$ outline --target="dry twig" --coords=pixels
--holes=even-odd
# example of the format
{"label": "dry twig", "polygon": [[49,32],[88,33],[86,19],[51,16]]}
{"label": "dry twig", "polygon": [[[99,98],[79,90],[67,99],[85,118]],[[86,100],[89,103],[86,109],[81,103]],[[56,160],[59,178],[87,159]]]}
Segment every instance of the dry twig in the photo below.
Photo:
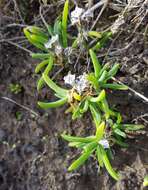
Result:
{"label": "dry twig", "polygon": [[1,42],[5,42],[17,47],[20,49],[24,50],[25,51],[30,54],[34,53],[30,50],[16,43],[6,39],[2,39],[0,42],[3,43]]}
{"label": "dry twig", "polygon": [[[128,86],[128,90],[129,90],[135,94],[137,96],[144,101],[148,103],[148,98],[143,95],[135,90]],[[112,78],[112,79],[120,84],[125,85],[124,83],[113,77]]]}
{"label": "dry twig", "polygon": [[31,109],[25,106],[20,104],[21,103],[18,103],[15,101],[7,97],[1,97],[1,99],[3,99],[13,103],[26,110],[30,112],[34,115],[38,117],[39,117],[39,114],[34,111]]}

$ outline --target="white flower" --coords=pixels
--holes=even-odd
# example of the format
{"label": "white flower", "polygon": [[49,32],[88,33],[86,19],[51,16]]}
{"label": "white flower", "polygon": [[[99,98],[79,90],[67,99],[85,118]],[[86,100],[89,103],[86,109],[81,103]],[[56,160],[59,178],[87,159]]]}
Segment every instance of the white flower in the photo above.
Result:
{"label": "white flower", "polygon": [[87,79],[86,78],[86,73],[83,73],[85,74],[78,76],[80,77],[77,77],[76,81],[75,88],[80,95],[86,88],[87,88],[89,84]]}
{"label": "white flower", "polygon": [[104,148],[108,149],[106,148],[109,148],[109,144],[108,140],[104,139],[103,139],[99,141],[99,145],[100,143]]}
{"label": "white flower", "polygon": [[71,21],[72,25],[73,25],[79,22],[80,18],[84,11],[85,10],[76,6],[74,10],[74,11],[71,12]]}
{"label": "white flower", "polygon": [[75,75],[74,75],[70,73],[68,73],[68,75],[64,77],[64,80],[65,84],[70,84],[68,85],[74,86],[75,84]]}
{"label": "white flower", "polygon": [[59,36],[57,34],[53,36],[52,36],[51,40],[50,38],[48,42],[44,44],[45,48],[49,49],[53,47],[52,46],[55,44],[58,44],[59,40]]}
{"label": "white flower", "polygon": [[69,84],[70,85],[80,94],[89,86],[89,83],[87,79],[86,78],[86,73],[84,73],[84,74],[77,77],[76,77],[74,73],[74,75],[70,73],[68,73],[68,75],[64,77],[65,84]]}

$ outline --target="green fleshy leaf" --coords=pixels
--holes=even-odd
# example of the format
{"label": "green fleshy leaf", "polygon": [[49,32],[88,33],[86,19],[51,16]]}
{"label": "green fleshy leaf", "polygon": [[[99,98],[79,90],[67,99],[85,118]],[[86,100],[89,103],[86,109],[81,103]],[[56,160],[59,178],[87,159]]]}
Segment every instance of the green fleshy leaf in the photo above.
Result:
{"label": "green fleshy leaf", "polygon": [[96,126],[97,128],[100,124],[101,120],[101,115],[99,111],[94,104],[89,104],[89,106],[93,119]]}
{"label": "green fleshy leaf", "polygon": [[86,144],[87,143],[77,142],[71,142],[67,145],[70,147],[83,148]]}
{"label": "green fleshy leaf", "polygon": [[87,79],[92,85],[97,91],[99,87],[98,81],[94,74],[95,73],[91,73],[87,75]]}
{"label": "green fleshy leaf", "polygon": [[84,164],[84,163],[90,156],[94,150],[93,150],[89,152],[83,152],[81,156],[76,160],[72,163],[68,169],[68,171],[70,171],[74,170],[78,168],[82,165]]}
{"label": "green fleshy leaf", "polygon": [[100,82],[98,83],[102,83],[105,82],[106,78],[107,80],[108,72],[105,70],[104,70],[98,81]]}
{"label": "green fleshy leaf", "polygon": [[80,111],[80,106],[77,106],[73,111],[72,118],[74,121],[77,117],[78,118],[82,117],[82,113]]}
{"label": "green fleshy leaf", "polygon": [[119,180],[119,176],[114,170],[111,165],[106,153],[104,149],[101,145],[99,145],[100,149],[103,162],[108,172],[115,180]]}
{"label": "green fleshy leaf", "polygon": [[117,71],[118,72],[120,65],[118,64],[114,64],[114,65],[110,70],[108,73],[108,75],[107,79],[109,79],[116,75]]}
{"label": "green fleshy leaf", "polygon": [[147,174],[144,178],[143,185],[145,187],[147,187],[148,185],[148,176]]}
{"label": "green fleshy leaf", "polygon": [[106,119],[108,119],[110,115],[110,111],[108,103],[105,97],[102,101],[102,109],[105,113]]}
{"label": "green fleshy leaf", "polygon": [[98,142],[95,141],[97,140],[93,141],[89,143],[85,146],[83,147],[85,148],[83,148],[85,152],[89,152],[93,150],[93,149],[97,147],[98,143]]}
{"label": "green fleshy leaf", "polygon": [[107,41],[112,35],[112,33],[110,32],[105,32],[101,35],[103,35],[101,40],[100,41],[96,43],[96,45],[91,48],[95,51],[96,51],[100,50],[103,46],[104,48],[104,46]]}
{"label": "green fleshy leaf", "polygon": [[105,88],[109,88],[115,90],[128,90],[128,86],[124,85],[117,84],[113,83],[114,84],[108,83],[106,84],[102,84],[101,87]]}
{"label": "green fleshy leaf", "polygon": [[48,38],[46,38],[32,34],[29,36],[33,39],[31,40],[38,42],[43,45],[48,42]]}
{"label": "green fleshy leaf", "polygon": [[35,73],[39,73],[43,67],[44,68],[49,62],[49,60],[45,60],[43,61],[37,65],[35,69]]}
{"label": "green fleshy leaf", "polygon": [[60,20],[56,20],[56,21],[54,25],[54,34],[62,35],[61,34],[61,28],[62,30],[61,25],[61,21]]}
{"label": "green fleshy leaf", "polygon": [[25,27],[24,32],[24,33],[29,42],[32,44],[36,47],[44,51],[47,51],[43,44],[42,44],[31,38],[31,35]]}
{"label": "green fleshy leaf", "polygon": [[49,24],[47,29],[50,36],[51,38],[54,34],[53,29],[51,25],[50,26]]}
{"label": "green fleshy leaf", "polygon": [[29,26],[25,28],[32,34],[36,34],[34,35],[40,36],[46,39],[48,39],[48,36],[43,29],[36,26]]}
{"label": "green fleshy leaf", "polygon": [[88,109],[89,104],[87,99],[82,101],[81,101],[79,105],[73,110],[72,119],[75,120],[77,118],[79,118],[83,116],[83,115]]}
{"label": "green fleshy leaf", "polygon": [[102,36],[103,35],[99,32],[95,31],[89,31],[88,34],[88,36],[92,37],[101,38]]}
{"label": "green fleshy leaf", "polygon": [[46,102],[38,102],[38,105],[42,108],[44,109],[55,108],[65,104],[67,102],[67,98],[63,98],[63,99],[58,100],[54,102],[44,103]]}
{"label": "green fleshy leaf", "polygon": [[95,74],[95,77],[98,78],[100,73],[101,67],[101,66],[95,53],[91,48],[89,51],[90,57],[91,55],[91,60],[92,60]]}
{"label": "green fleshy leaf", "polygon": [[113,140],[115,144],[117,144],[122,147],[124,148],[128,148],[129,146],[129,145],[121,140],[117,139],[114,138]]}
{"label": "green fleshy leaf", "polygon": [[100,75],[102,75],[102,73],[106,70],[107,71],[110,67],[110,63],[106,63],[102,68],[100,72]]}
{"label": "green fleshy leaf", "polygon": [[51,53],[33,53],[31,54],[30,54],[32,58],[39,59],[48,59],[51,55]]}
{"label": "green fleshy leaf", "polygon": [[67,40],[67,30],[68,16],[69,2],[69,0],[66,0],[64,6],[62,18],[62,34],[63,42],[63,46],[65,49],[68,45]]}
{"label": "green fleshy leaf", "polygon": [[96,136],[97,142],[101,140],[103,138],[105,127],[105,122],[103,122],[97,127],[96,132]]}
{"label": "green fleshy leaf", "polygon": [[102,90],[98,96],[99,97],[91,97],[89,100],[92,102],[98,102],[102,101],[105,97],[105,90]]}
{"label": "green fleshy leaf", "polygon": [[144,125],[132,124],[121,124],[121,128],[124,130],[125,129],[129,131],[134,131],[139,130],[144,128]]}
{"label": "green fleshy leaf", "polygon": [[95,46],[92,47],[92,50],[95,51],[96,51],[102,48],[101,42],[99,42],[101,41],[97,42]]}
{"label": "green fleshy leaf", "polygon": [[98,162],[100,167],[103,167],[104,165],[101,154],[100,146],[97,146],[96,153]]}
{"label": "green fleshy leaf", "polygon": [[47,85],[54,91],[58,94],[59,94],[64,97],[67,97],[68,95],[68,90],[62,88],[57,85],[55,85],[57,84],[53,82],[47,75],[43,73],[43,78]]}
{"label": "green fleshy leaf", "polygon": [[120,113],[117,113],[117,124],[120,124],[122,121],[122,117]]}
{"label": "green fleshy leaf", "polygon": [[106,151],[107,156],[109,160],[113,160],[114,158],[113,154],[111,150],[111,148],[107,148]]}
{"label": "green fleshy leaf", "polygon": [[47,67],[46,68],[44,72],[44,75],[48,75],[52,68],[54,59],[53,56],[50,56]]}
{"label": "green fleshy leaf", "polygon": [[83,113],[84,113],[88,110],[89,104],[88,100],[87,99],[84,101],[84,105],[81,109],[80,107],[80,112]]}
{"label": "green fleshy leaf", "polygon": [[122,131],[120,129],[116,128],[115,130],[114,128],[114,133],[115,133],[120,136],[124,138],[126,138],[126,134]]}
{"label": "green fleshy leaf", "polygon": [[73,42],[71,47],[73,48],[77,48],[79,40],[79,38],[76,38]]}
{"label": "green fleshy leaf", "polygon": [[95,141],[95,136],[85,137],[77,137],[63,134],[60,136],[65,140],[71,142],[77,142],[88,143],[93,141],[94,139]]}
{"label": "green fleshy leaf", "polygon": [[45,83],[43,77],[41,77],[37,82],[37,91],[40,91],[43,87]]}
{"label": "green fleshy leaf", "polygon": [[[53,64],[53,56],[50,56],[48,62],[48,64],[44,72],[44,75],[48,75],[52,68]],[[44,88],[42,87],[46,84],[45,83],[43,76],[40,76],[42,77],[38,80],[37,84],[37,88],[38,92],[41,88]]]}

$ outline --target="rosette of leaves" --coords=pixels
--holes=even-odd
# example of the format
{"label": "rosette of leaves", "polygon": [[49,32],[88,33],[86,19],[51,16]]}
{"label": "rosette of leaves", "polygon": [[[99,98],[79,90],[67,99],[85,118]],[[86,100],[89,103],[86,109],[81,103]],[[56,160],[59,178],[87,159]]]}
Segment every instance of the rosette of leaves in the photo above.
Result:
{"label": "rosette of leaves", "polygon": [[63,134],[61,135],[63,139],[69,142],[68,146],[73,147],[74,147],[82,150],[81,155],[81,156],[72,163],[68,169],[70,171],[77,169],[81,166],[93,155],[98,161],[100,168],[105,167],[110,175],[116,180],[119,180],[119,175],[112,167],[110,161],[113,157],[112,153],[111,146],[116,143],[123,147],[127,147],[128,145],[123,141],[126,137],[126,131],[135,131],[143,128],[145,126],[141,125],[127,124],[123,124],[119,123],[119,121],[115,124],[113,124],[113,128],[108,129],[110,128],[109,127],[107,122],[101,121],[100,125],[96,126],[96,133],[94,136],[84,137],[79,137]]}
{"label": "rosette of leaves", "polygon": [[[35,73],[43,72],[48,75],[52,68],[55,63],[57,62],[56,59],[58,56],[60,60],[61,59],[61,55],[62,49],[67,47],[68,45],[67,32],[68,16],[68,12],[69,2],[70,1],[66,0],[65,3],[63,11],[62,17],[60,16],[55,22],[53,28],[52,26],[47,24],[46,29],[46,30],[36,26],[29,26],[25,28],[24,29],[24,33],[30,43],[32,44],[42,52],[40,53],[33,53],[30,55],[34,58],[42,60],[41,61],[37,66],[35,69]],[[40,90],[44,84],[44,81],[42,77],[38,81],[37,85],[37,89]]]}
{"label": "rosette of leaves", "polygon": [[113,76],[115,76],[119,69],[119,64],[114,64],[112,68],[111,68],[109,64],[105,64],[104,66],[101,65],[98,60],[96,55],[92,49],[89,50],[90,55],[93,65],[94,71],[88,74],[87,75],[87,80],[89,81],[90,85],[90,86],[85,93],[81,97],[79,94],[79,103],[74,106],[73,107],[73,119],[80,117],[85,113],[88,109],[89,108],[95,121],[96,125],[99,125],[102,119],[102,112],[105,113],[105,117],[107,120],[110,116],[117,117],[118,113],[110,109],[107,101],[106,96],[105,89],[120,90],[126,90],[129,88],[125,85],[121,85],[116,83],[107,82],[111,80]]}
{"label": "rosette of leaves", "polygon": [[103,146],[101,142],[102,138],[103,140],[104,138],[106,127],[105,122],[101,122],[101,124],[97,127],[96,128],[96,132],[94,136],[84,137],[77,137],[63,134],[61,135],[63,139],[69,142],[69,146],[78,148],[82,150],[81,155],[81,156],[72,163],[68,169],[70,171],[77,169],[87,161],[85,160],[88,160],[90,156],[94,155],[98,161],[98,163],[101,168],[105,166],[105,167],[110,175],[116,180],[120,179],[119,178],[119,174],[113,169],[109,160],[109,157],[111,157],[111,150],[109,146],[107,147]]}
{"label": "rosette of leaves", "polygon": [[[96,55],[93,50],[90,50],[90,54],[93,64],[94,71],[88,74],[87,75],[87,80],[89,81],[89,85],[87,89],[81,94],[80,94],[74,89],[73,88],[69,90],[68,89],[64,89],[60,87],[54,82],[44,73],[42,76],[46,84],[54,91],[56,96],[61,99],[58,100],[58,101],[46,103],[42,102],[38,102],[39,105],[43,108],[48,108],[57,107],[62,105],[66,103],[70,103],[70,108],[65,112],[72,112],[72,118],[74,119],[82,117],[84,113],[88,111],[89,108],[90,110],[96,125],[99,125],[102,119],[102,116],[108,119],[111,115],[116,117],[117,113],[111,110],[109,107],[106,97],[105,89],[108,88],[112,89],[125,90],[127,89],[127,86],[114,83],[108,83],[108,79],[109,81],[117,72],[119,68],[119,64],[115,64],[111,69],[108,64],[107,64],[102,67],[97,58]],[[60,93],[63,92],[65,93]]]}

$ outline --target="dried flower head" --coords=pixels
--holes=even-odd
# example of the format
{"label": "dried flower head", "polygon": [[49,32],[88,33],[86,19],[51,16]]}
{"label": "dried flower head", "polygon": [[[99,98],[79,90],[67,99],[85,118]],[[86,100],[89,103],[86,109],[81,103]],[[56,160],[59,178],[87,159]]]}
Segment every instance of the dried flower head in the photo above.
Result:
{"label": "dried flower head", "polygon": [[48,49],[51,49],[53,46],[54,45],[59,43],[59,37],[56,33],[56,35],[52,36],[51,40],[50,38],[48,42],[43,45]]}
{"label": "dried flower head", "polygon": [[80,8],[76,6],[74,10],[74,11],[71,12],[71,21],[72,25],[73,25],[79,22],[82,14],[84,13],[84,9],[82,8]]}

